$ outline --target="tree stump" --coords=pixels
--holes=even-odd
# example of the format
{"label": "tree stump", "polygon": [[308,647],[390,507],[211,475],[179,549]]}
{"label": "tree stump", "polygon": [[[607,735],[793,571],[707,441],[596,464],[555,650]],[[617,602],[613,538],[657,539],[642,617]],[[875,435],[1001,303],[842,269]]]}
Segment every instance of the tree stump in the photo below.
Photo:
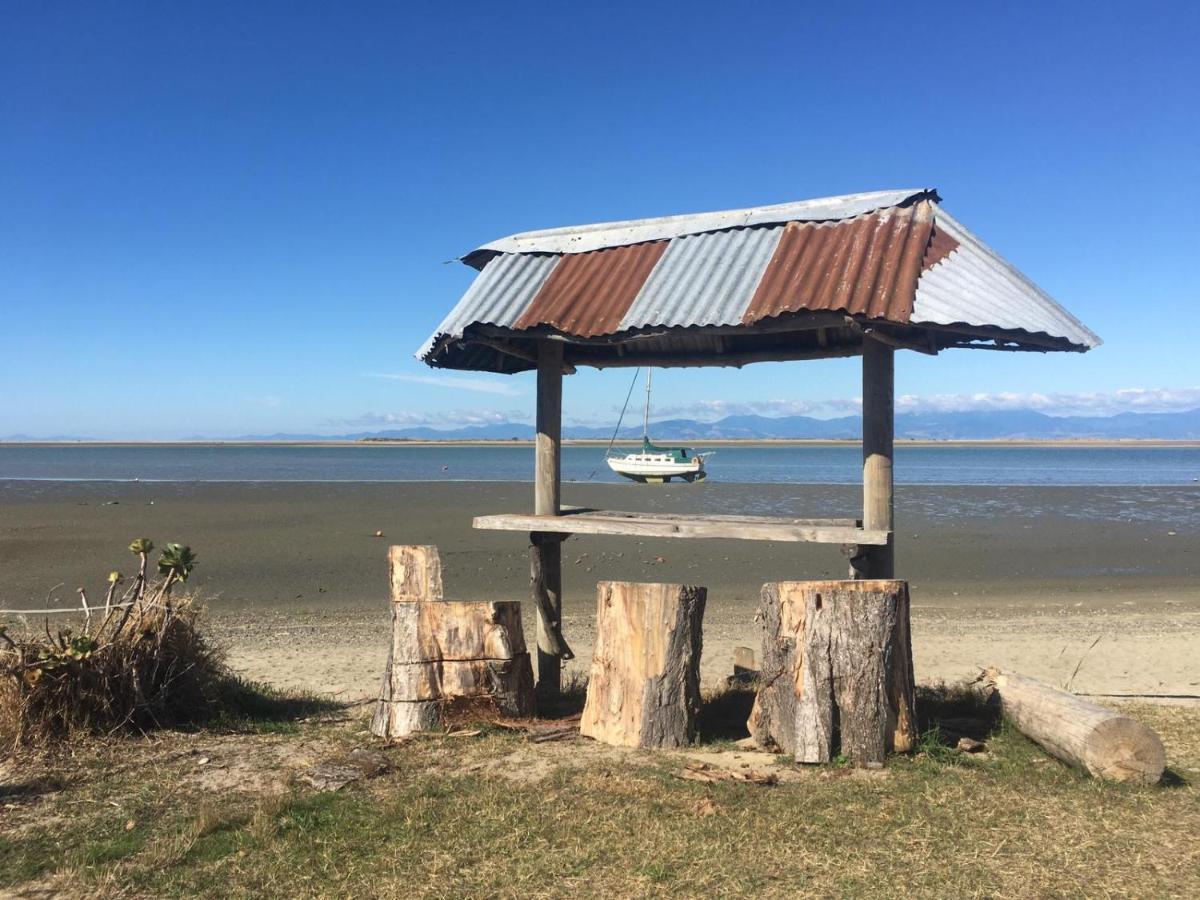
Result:
{"label": "tree stump", "polygon": [[882,763],[888,751],[907,752],[915,745],[916,733],[907,582],[891,580],[768,583],[763,588],[759,617],[763,631],[760,686],[748,725],[755,740],[762,746],[773,746],[793,755],[798,762],[823,763],[842,753],[857,765]]}
{"label": "tree stump", "polygon": [[532,666],[523,638],[519,601],[458,602],[442,600],[441,564],[435,547],[397,546],[390,548],[392,640],[371,729],[377,736],[395,738],[417,731],[440,728],[455,711],[525,717],[534,713]]}
{"label": "tree stump", "polygon": [[1003,713],[1022,732],[1054,756],[1099,778],[1143,784],[1158,784],[1166,767],[1165,751],[1159,736],[1147,726],[1129,717],[1028,677],[988,668],[981,678],[984,684],[998,692]]}
{"label": "tree stump", "polygon": [[443,586],[440,556],[436,545],[409,545],[405,546],[390,546],[389,551],[389,578],[392,602],[433,602],[443,600]]}
{"label": "tree stump", "polygon": [[609,744],[638,747],[680,747],[690,745],[695,735],[695,719],[700,703],[699,665],[702,645],[702,623],[707,588],[672,584],[649,584],[622,582],[599,582],[597,589],[597,633],[580,733]]}

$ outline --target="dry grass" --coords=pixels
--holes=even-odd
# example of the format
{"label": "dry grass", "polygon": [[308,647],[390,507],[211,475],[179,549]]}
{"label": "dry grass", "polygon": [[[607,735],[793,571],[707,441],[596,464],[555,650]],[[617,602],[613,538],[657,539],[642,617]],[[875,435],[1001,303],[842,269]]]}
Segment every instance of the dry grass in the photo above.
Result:
{"label": "dry grass", "polygon": [[[24,792],[8,795],[10,828],[0,839],[0,886],[74,886],[79,892],[123,896],[525,896],[895,896],[1180,896],[1200,896],[1200,710],[1146,706],[1132,710],[1163,734],[1174,774],[1163,788],[1140,789],[1096,782],[1049,759],[1020,735],[1004,728],[989,736],[987,756],[953,759],[937,751],[894,761],[881,777],[830,767],[806,768],[774,788],[736,782],[705,784],[675,778],[686,762],[680,755],[619,750],[584,741],[532,745],[508,732],[485,728],[478,737],[425,737],[385,749],[393,768],[380,778],[335,794],[315,794],[287,784],[287,773],[370,742],[362,720],[308,722],[291,734],[171,735],[109,743],[23,776]],[[268,788],[241,773],[234,781],[211,780],[205,768],[253,764],[283,780]]]}

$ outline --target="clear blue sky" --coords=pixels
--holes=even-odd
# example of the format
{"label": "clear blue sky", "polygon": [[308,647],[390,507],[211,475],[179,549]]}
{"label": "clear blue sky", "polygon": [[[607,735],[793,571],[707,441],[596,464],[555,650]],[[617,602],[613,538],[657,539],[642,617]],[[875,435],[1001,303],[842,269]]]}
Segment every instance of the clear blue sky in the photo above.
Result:
{"label": "clear blue sky", "polygon": [[[950,352],[935,359],[900,353],[897,390],[929,405],[1032,404],[1048,410],[1200,407],[1200,358],[1194,338],[1200,299],[1200,15],[1195,4],[695,4],[103,3],[7,3],[0,35],[0,432],[141,438],[353,430],[370,423],[530,416],[532,376],[446,375],[424,368],[411,355],[469,284],[473,271],[447,261],[492,238],[539,227],[753,205],[880,188],[935,186],[953,213],[1106,339],[1089,355]],[[856,360],[663,372],[655,399],[663,411],[744,410],[838,412],[859,394]],[[584,373],[566,381],[567,415],[576,420],[611,421],[626,391],[628,372]]]}

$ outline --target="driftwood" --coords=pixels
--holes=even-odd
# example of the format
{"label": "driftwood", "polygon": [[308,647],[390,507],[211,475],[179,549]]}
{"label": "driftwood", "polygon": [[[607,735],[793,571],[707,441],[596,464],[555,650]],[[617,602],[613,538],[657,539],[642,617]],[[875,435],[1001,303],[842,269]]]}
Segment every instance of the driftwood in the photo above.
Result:
{"label": "driftwood", "polygon": [[706,588],[682,585],[600,582],[597,589],[597,633],[580,732],[597,740],[616,745],[644,747],[681,747],[691,743],[695,734],[695,717],[700,705],[699,670]]}
{"label": "driftwood", "polygon": [[889,580],[768,583],[764,585],[759,619],[763,630],[761,684],[748,725],[757,743],[793,754],[798,762],[827,763],[839,752],[858,765],[882,763],[888,751],[907,752],[915,745],[916,734],[907,583]]}
{"label": "driftwood", "polygon": [[1148,784],[1159,783],[1166,765],[1165,751],[1159,736],[1145,725],[1129,717],[1033,679],[1013,673],[1003,673],[993,668],[985,670],[981,677],[982,684],[998,693],[1004,715],[1023,733],[1058,759],[1086,770],[1094,776],[1110,780]]}
{"label": "driftwood", "polygon": [[519,601],[456,602],[442,600],[441,570],[436,547],[391,547],[390,552],[392,595],[392,641],[371,728],[374,734],[392,739],[412,732],[440,728],[455,710],[526,717],[534,712],[532,667],[523,636]]}

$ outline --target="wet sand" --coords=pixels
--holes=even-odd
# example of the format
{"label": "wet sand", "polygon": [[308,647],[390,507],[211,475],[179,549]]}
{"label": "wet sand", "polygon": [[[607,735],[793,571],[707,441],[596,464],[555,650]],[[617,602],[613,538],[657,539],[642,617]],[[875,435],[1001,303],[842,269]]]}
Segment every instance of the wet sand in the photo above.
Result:
{"label": "wet sand", "polygon": [[[0,482],[0,608],[43,606],[50,587],[63,581],[51,605],[74,604],[74,589],[82,584],[99,594],[107,571],[133,568],[124,548],[136,535],[191,544],[200,557],[192,583],[209,598],[211,621],[235,668],[253,678],[353,697],[370,695],[383,668],[386,619],[386,544],[431,542],[441,547],[449,597],[527,599],[527,544],[521,534],[478,532],[469,527],[472,515],[530,509],[530,484],[441,482],[428,484]],[[897,489],[898,574],[912,584],[914,655],[919,679],[955,679],[979,664],[994,664],[1065,683],[1082,692],[1200,694],[1200,494],[1196,488],[1015,488],[903,486]],[[846,563],[835,546],[734,541],[693,541],[581,536],[564,544],[564,626],[578,657],[570,671],[585,671],[590,651],[595,581],[605,579],[689,582],[708,586],[703,674],[710,685],[728,672],[733,646],[758,644],[753,617],[760,585],[767,580],[843,577]],[[853,516],[860,497],[854,487],[787,485],[567,485],[563,502],[605,508],[677,511],[714,510],[802,516]]]}

